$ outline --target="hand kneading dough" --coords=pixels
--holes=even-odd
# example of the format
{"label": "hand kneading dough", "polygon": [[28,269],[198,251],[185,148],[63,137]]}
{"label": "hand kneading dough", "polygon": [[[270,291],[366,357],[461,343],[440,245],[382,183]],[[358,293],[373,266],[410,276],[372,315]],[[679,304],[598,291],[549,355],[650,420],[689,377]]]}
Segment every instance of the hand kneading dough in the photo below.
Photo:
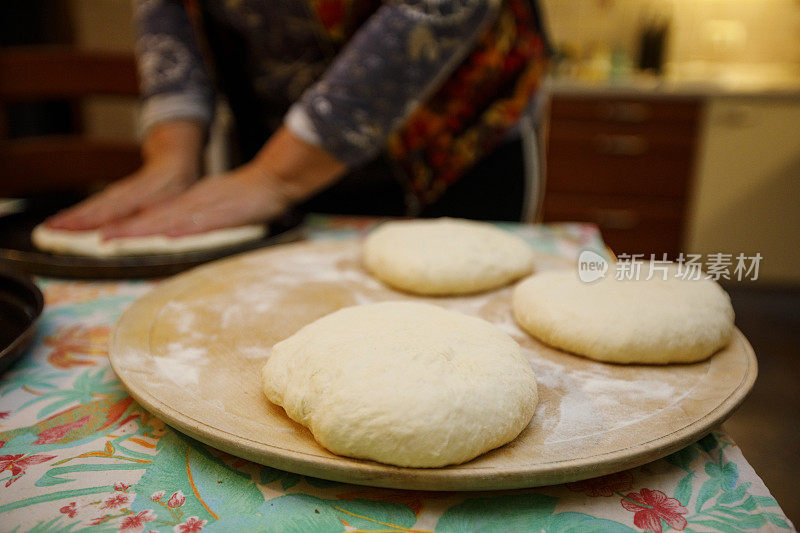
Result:
{"label": "hand kneading dough", "polygon": [[289,417],[309,428],[320,444],[337,454],[408,467],[435,467],[464,462],[514,439],[528,425],[537,404],[537,387],[535,378],[517,343],[507,334],[486,321],[426,304],[407,302],[386,302],[341,309],[308,325],[284,341],[277,343],[262,371],[264,391],[269,400],[284,407]]}
{"label": "hand kneading dough", "polygon": [[574,271],[549,272],[535,275],[519,284],[513,293],[513,311],[516,320],[522,328],[549,345],[597,360],[608,362],[658,364],[695,362],[705,359],[727,344],[733,331],[734,314],[728,295],[716,282],[709,280],[685,280],[674,276],[675,270],[671,267],[666,281],[658,270],[652,280],[645,280],[647,268],[643,267],[641,280],[616,280],[613,275],[591,284],[581,282]]}
{"label": "hand kneading dough", "polygon": [[523,240],[490,224],[465,220],[442,218],[433,220],[398,221],[385,223],[369,234],[364,243],[363,257],[365,266],[375,277],[393,287],[414,293],[428,295],[467,294],[500,287],[533,271],[533,253]]}
{"label": "hand kneading dough", "polygon": [[173,254],[224,247],[262,238],[266,232],[264,225],[251,225],[215,230],[203,233],[178,237],[169,237],[162,235],[124,238],[103,241],[99,231],[71,231],[52,229],[40,224],[32,231],[32,241],[37,248],[54,253],[98,257]]}

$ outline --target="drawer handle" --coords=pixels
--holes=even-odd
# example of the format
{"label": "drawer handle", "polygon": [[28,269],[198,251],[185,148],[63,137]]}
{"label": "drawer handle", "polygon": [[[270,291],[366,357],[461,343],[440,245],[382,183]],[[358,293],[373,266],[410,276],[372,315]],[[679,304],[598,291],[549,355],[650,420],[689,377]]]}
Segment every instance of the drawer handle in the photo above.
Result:
{"label": "drawer handle", "polygon": [[635,123],[641,123],[650,119],[652,115],[650,106],[641,103],[629,102],[606,102],[598,105],[597,111],[597,115],[600,119],[620,122]]}
{"label": "drawer handle", "polygon": [[646,139],[636,135],[612,135],[602,134],[595,137],[593,144],[596,151],[601,154],[624,156],[639,156],[647,152],[648,148],[648,143]]}
{"label": "drawer handle", "polygon": [[640,216],[636,211],[629,209],[597,209],[594,213],[594,221],[601,229],[614,230],[631,230],[640,224]]}

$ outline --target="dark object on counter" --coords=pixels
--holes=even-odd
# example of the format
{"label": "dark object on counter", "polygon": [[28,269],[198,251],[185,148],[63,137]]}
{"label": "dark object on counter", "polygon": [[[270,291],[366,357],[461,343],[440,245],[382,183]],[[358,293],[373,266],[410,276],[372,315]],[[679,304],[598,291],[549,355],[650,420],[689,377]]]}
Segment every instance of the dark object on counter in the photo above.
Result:
{"label": "dark object on counter", "polygon": [[146,278],[169,276],[207,262],[238,253],[270,245],[294,241],[302,237],[301,223],[302,215],[292,212],[269,224],[269,233],[261,239],[221,248],[175,254],[127,256],[108,258],[56,254],[40,251],[31,243],[31,233],[34,227],[50,215],[75,202],[75,197],[65,201],[62,197],[59,201],[47,200],[31,201],[29,208],[24,211],[0,217],[0,267],[45,276],[80,279],[123,279]]}
{"label": "dark object on counter", "polygon": [[8,368],[25,350],[33,339],[38,319],[43,310],[44,302],[42,294],[30,279],[22,275],[0,269],[0,373]]}
{"label": "dark object on counter", "polygon": [[639,70],[650,71],[657,75],[662,73],[665,57],[666,44],[669,26],[667,22],[661,22],[643,27],[640,37],[640,49],[638,65]]}

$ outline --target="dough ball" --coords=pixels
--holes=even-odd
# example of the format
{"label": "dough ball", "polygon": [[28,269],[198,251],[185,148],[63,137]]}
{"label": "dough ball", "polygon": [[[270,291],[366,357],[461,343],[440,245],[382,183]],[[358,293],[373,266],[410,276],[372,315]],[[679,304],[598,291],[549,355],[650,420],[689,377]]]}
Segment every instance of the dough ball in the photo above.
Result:
{"label": "dough ball", "polygon": [[[532,335],[551,346],[594,359],[608,362],[658,364],[695,362],[705,359],[727,344],[733,332],[734,313],[728,295],[716,282],[709,280],[684,280],[675,276],[675,270],[671,267],[667,279],[658,271],[651,280],[645,280],[646,274],[638,280],[616,280],[612,274],[596,282],[588,284],[580,281],[575,271],[560,271],[537,274],[519,284],[513,293],[513,313],[518,324]],[[642,267],[643,274],[649,270]]]}
{"label": "dough ball", "polygon": [[507,334],[486,321],[427,304],[408,302],[386,302],[341,309],[308,325],[284,341],[277,343],[262,371],[264,391],[269,400],[283,407],[290,418],[309,428],[318,442],[336,454],[408,467],[437,467],[464,462],[514,439],[528,425],[537,404],[536,379],[518,344]]}
{"label": "dough ball", "polygon": [[363,259],[367,270],[380,280],[393,287],[413,293],[428,295],[468,294],[498,288],[533,271],[533,252],[523,240],[488,223],[456,219],[441,218],[432,220],[395,221],[385,223],[370,233],[364,242]]}
{"label": "dough ball", "polygon": [[162,235],[123,238],[103,241],[100,231],[95,230],[83,231],[71,231],[52,229],[41,224],[34,228],[31,238],[34,245],[41,250],[59,254],[78,255],[96,257],[173,254],[225,247],[262,238],[267,232],[264,225],[251,225],[214,230],[203,233],[178,237],[170,237]]}

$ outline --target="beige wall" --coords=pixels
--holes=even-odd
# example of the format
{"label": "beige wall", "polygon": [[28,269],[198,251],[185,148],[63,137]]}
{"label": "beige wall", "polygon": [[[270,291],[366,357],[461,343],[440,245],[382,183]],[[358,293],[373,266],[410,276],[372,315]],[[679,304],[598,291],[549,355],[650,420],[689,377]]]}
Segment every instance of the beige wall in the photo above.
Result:
{"label": "beige wall", "polygon": [[611,1],[589,0],[541,0],[544,17],[552,44],[559,48],[566,47],[572,52],[584,56],[590,56],[600,50],[608,50],[612,47],[622,47],[632,52],[636,47],[636,30],[647,9],[648,0],[615,0]]}
{"label": "beige wall", "polygon": [[718,61],[744,63],[800,63],[800,3],[796,0],[661,0],[672,4],[672,13],[674,21],[670,52],[674,61]]}
{"label": "beige wall", "polygon": [[714,62],[800,64],[800,1],[796,0],[542,0],[546,20],[555,45],[569,44],[585,53],[597,48],[623,46],[632,54],[636,54],[638,28],[643,20],[657,16],[666,17],[672,21],[667,60],[678,64],[690,62]]}

